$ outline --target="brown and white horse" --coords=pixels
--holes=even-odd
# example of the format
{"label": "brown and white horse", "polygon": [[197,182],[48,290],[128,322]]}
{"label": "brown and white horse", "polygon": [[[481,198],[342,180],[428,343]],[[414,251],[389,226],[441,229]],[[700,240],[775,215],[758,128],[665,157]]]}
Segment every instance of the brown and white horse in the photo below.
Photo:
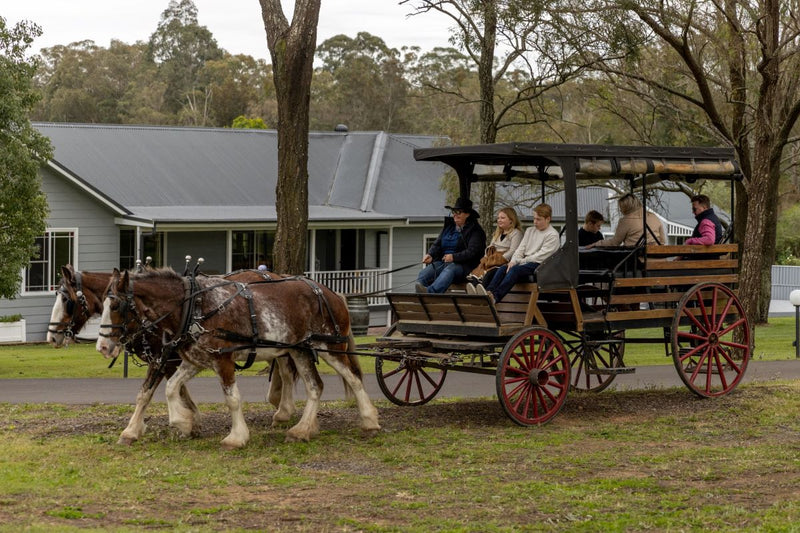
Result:
{"label": "brown and white horse", "polygon": [[131,342],[144,335],[159,336],[181,356],[183,363],[168,381],[166,391],[170,423],[184,435],[192,433],[193,416],[179,401],[179,388],[204,368],[212,369],[218,374],[232,418],[231,433],[221,442],[225,448],[237,448],[245,445],[249,438],[249,430],[243,417],[241,400],[235,377],[235,362],[253,353],[255,360],[272,360],[288,353],[306,387],[307,399],[300,421],[287,432],[287,440],[308,440],[319,432],[317,418],[322,382],[313,363],[316,353],[339,373],[352,390],[359,409],[362,429],[371,432],[379,430],[377,411],[369,399],[361,381],[351,370],[341,355],[354,349],[346,302],[333,292],[304,278],[289,278],[263,283],[243,283],[219,278],[197,277],[189,287],[188,281],[170,270],[159,270],[132,276],[115,270],[108,287],[96,349],[108,357],[117,356],[122,341]]}
{"label": "brown and white horse", "polygon": [[[112,274],[106,273],[77,271],[69,264],[62,267],[62,279],[51,314],[47,337],[47,341],[57,348],[68,345],[94,314],[100,315],[103,310],[102,302]],[[161,337],[142,336],[126,347],[147,365],[147,374],[137,395],[135,409],[127,426],[120,435],[118,443],[129,445],[141,438],[146,430],[144,415],[158,386],[164,378],[171,378],[182,361],[177,354],[164,354]],[[287,358],[279,358],[276,366],[278,371],[272,377],[267,397],[271,404],[277,409],[273,416],[273,425],[288,422],[297,410],[293,399],[294,370],[288,363]],[[248,282],[254,282],[281,278],[277,274],[252,270],[244,270],[225,275],[226,279]],[[185,409],[192,412],[193,427],[199,426],[201,416],[185,385],[180,388],[180,397]],[[343,360],[360,379],[362,375],[357,356],[352,355]],[[347,388],[348,396],[352,396],[351,391]]]}

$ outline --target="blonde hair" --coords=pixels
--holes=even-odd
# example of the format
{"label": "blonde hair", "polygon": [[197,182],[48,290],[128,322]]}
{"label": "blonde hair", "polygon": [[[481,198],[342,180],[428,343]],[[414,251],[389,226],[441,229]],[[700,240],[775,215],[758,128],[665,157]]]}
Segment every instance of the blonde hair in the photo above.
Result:
{"label": "blonde hair", "polygon": [[[512,222],[511,230],[516,229],[521,229],[521,223],[517,214],[514,208],[510,207],[504,207],[499,210],[498,214],[501,212],[505,214]],[[495,230],[495,231],[491,240],[493,241],[498,239],[503,231],[498,227]]]}
{"label": "blonde hair", "polygon": [[632,213],[638,209],[642,209],[642,205],[637,197],[630,193],[628,193],[620,198],[618,202],[619,207],[620,211],[623,215],[628,215]]}
{"label": "blonde hair", "polygon": [[545,203],[542,203],[534,208],[534,212],[541,217],[544,218],[552,219],[552,210],[551,206]]}

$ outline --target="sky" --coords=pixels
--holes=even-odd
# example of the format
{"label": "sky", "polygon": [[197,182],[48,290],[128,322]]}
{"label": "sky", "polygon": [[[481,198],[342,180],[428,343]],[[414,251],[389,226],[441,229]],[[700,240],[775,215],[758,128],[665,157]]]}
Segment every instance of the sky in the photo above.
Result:
{"label": "sky", "polygon": [[[42,48],[90,39],[100,46],[108,47],[112,38],[132,45],[135,41],[147,41],[157,27],[162,13],[169,4],[169,0],[2,0],[1,15],[10,27],[21,20],[29,20],[38,24],[44,32],[34,42],[31,49],[35,54]],[[399,5],[399,0],[322,0],[317,34],[319,43],[340,33],[352,37],[362,30],[382,38],[389,47],[418,46],[425,52],[437,46],[448,46],[450,19],[436,12],[407,18],[411,6]],[[198,23],[209,28],[221,48],[233,54],[245,54],[270,61],[259,0],[194,0],[198,13]],[[294,1],[282,0],[287,18],[291,20]]]}

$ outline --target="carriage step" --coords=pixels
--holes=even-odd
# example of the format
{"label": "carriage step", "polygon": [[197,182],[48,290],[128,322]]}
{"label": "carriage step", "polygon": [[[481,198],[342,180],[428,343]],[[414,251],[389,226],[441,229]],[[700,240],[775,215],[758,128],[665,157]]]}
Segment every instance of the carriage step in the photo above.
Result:
{"label": "carriage step", "polygon": [[607,375],[630,374],[635,373],[636,367],[611,367],[609,368],[591,369],[587,369],[587,374],[598,375]]}

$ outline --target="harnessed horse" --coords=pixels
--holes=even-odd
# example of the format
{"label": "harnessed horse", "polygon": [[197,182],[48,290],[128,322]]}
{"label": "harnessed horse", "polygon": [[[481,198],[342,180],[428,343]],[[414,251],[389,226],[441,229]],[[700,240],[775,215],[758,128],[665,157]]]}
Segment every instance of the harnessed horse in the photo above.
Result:
{"label": "harnessed horse", "polygon": [[[47,341],[57,348],[68,345],[91,317],[102,313],[106,289],[111,278],[111,273],[83,272],[76,270],[69,264],[62,267],[62,279],[51,314],[47,337]],[[120,435],[118,443],[129,445],[139,439],[146,430],[144,414],[158,386],[165,377],[169,379],[176,371],[181,362],[180,357],[171,351],[164,352],[161,338],[143,336],[125,348],[147,365],[147,374],[137,395],[135,409],[127,426]],[[293,390],[295,371],[289,364],[286,358],[277,359],[277,372],[272,375],[267,396],[270,403],[277,409],[273,416],[273,425],[288,422],[297,410],[293,400]],[[254,282],[280,278],[277,274],[252,270],[242,270],[223,276],[227,279],[246,282]],[[185,385],[180,388],[180,398],[186,410],[191,411],[195,426],[200,424],[200,412],[190,396],[188,389]],[[357,356],[353,355],[342,359],[360,379],[362,375]],[[347,397],[352,397],[352,391],[346,386]]]}
{"label": "harnessed horse", "polygon": [[191,434],[193,419],[179,400],[179,389],[202,369],[209,368],[218,374],[232,418],[231,433],[221,442],[225,448],[237,448],[245,445],[249,438],[249,432],[242,413],[241,400],[235,378],[236,360],[246,357],[250,360],[273,360],[288,353],[306,387],[307,400],[301,420],[287,432],[287,441],[308,440],[318,432],[317,414],[322,384],[314,364],[317,354],[339,373],[352,390],[359,409],[362,428],[367,431],[378,431],[377,411],[370,401],[358,376],[353,373],[341,355],[354,347],[345,300],[328,289],[302,277],[289,277],[271,281],[244,283],[222,278],[194,277],[183,278],[171,270],[159,270],[131,276],[115,269],[108,287],[96,349],[108,357],[117,356],[121,344],[130,343],[145,335],[161,337],[165,348],[174,349],[184,361],[168,382],[166,391],[170,423],[184,435]]}

